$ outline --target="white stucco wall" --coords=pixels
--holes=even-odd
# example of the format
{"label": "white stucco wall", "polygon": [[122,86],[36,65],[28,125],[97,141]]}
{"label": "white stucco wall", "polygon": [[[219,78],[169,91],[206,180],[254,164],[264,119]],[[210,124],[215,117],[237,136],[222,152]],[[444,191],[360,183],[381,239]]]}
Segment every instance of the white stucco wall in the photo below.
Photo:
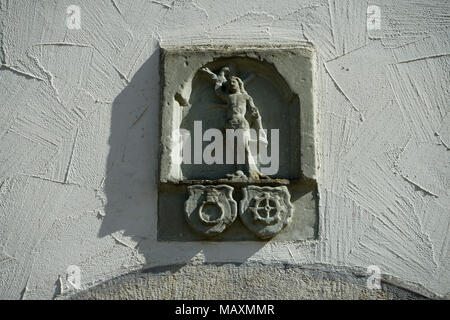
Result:
{"label": "white stucco wall", "polygon": [[[299,264],[319,264],[355,267],[379,266],[383,273],[440,295],[448,295],[450,287],[450,2],[442,0],[341,1],[337,0],[179,1],[122,0],[86,1],[76,0],[40,1],[0,0],[1,69],[0,74],[0,298],[22,299],[51,298],[67,289],[66,270],[71,264],[80,267],[82,289],[144,266],[164,265],[194,260],[211,262],[230,261],[285,262]],[[320,222],[320,239],[312,242],[226,243],[162,243],[156,241],[159,102],[158,45],[166,43],[275,43],[309,41],[318,47],[320,85],[318,109]],[[381,7],[381,30],[367,30],[366,10],[369,3]],[[69,29],[66,24],[66,9],[71,4],[80,6],[81,29]]]}

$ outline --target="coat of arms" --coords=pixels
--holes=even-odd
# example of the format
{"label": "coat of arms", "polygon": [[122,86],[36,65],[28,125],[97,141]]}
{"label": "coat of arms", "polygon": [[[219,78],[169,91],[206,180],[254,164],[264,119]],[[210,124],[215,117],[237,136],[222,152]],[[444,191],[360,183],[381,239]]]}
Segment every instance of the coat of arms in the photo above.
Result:
{"label": "coat of arms", "polygon": [[232,197],[233,187],[226,185],[210,186],[196,185],[188,186],[189,196],[185,203],[185,214],[188,222],[195,230],[205,235],[212,236],[216,235],[224,231],[237,217],[237,203]]}
{"label": "coat of arms", "polygon": [[240,203],[240,217],[243,223],[254,233],[259,237],[263,239],[269,238],[274,236],[282,230],[290,221],[293,211],[293,207],[290,201],[290,195],[286,186],[275,187],[266,187],[248,186],[243,188],[243,198]]}

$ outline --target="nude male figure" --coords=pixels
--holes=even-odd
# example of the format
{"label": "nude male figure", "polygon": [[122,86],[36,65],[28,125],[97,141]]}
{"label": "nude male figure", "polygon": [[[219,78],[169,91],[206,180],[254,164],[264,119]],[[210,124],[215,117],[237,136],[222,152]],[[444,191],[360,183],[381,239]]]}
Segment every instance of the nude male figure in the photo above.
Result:
{"label": "nude male figure", "polygon": [[[259,135],[259,138],[262,142],[267,144],[267,139],[264,131],[258,129],[263,129],[260,115],[258,110],[254,104],[252,97],[245,91],[244,83],[239,77],[233,76],[229,77],[230,69],[227,67],[222,68],[217,75],[210,71],[207,67],[200,69],[207,73],[215,83],[215,92],[219,99],[227,104],[228,118],[225,127],[227,129],[243,129],[243,144],[245,148],[245,163],[247,167],[248,175],[250,179],[269,178],[262,174],[257,166],[256,157],[252,154],[250,146],[250,128],[254,128]],[[243,177],[242,171],[238,170],[235,174],[229,175],[232,177]]]}

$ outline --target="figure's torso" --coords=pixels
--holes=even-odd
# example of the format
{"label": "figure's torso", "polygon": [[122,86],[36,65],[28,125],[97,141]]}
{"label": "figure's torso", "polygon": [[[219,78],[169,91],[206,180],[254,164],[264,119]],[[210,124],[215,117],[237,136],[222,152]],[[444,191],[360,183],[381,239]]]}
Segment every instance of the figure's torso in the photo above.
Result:
{"label": "figure's torso", "polygon": [[246,106],[247,98],[245,94],[240,93],[228,94],[228,103],[229,107],[228,112],[228,123],[227,127],[235,129],[245,129],[249,128],[249,124],[245,118],[246,110]]}

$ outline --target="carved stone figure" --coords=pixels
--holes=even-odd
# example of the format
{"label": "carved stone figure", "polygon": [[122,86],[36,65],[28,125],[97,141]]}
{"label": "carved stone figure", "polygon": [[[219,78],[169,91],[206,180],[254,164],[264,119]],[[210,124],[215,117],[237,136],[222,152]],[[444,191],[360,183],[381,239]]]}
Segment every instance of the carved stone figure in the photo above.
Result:
{"label": "carved stone figure", "polygon": [[[258,167],[256,154],[256,141],[252,140],[249,128],[255,129],[261,142],[267,144],[267,138],[262,126],[262,120],[259,111],[255,105],[252,98],[246,91],[244,87],[244,81],[240,78],[236,76],[230,76],[230,68],[226,67],[222,68],[217,75],[210,71],[207,67],[203,67],[201,70],[207,73],[215,83],[214,89],[217,96],[221,101],[226,103],[226,107],[228,112],[228,118],[225,127],[227,129],[242,130],[242,142],[245,148],[245,170],[250,179],[269,178],[262,174]],[[232,178],[243,178],[242,170],[237,170],[236,173],[227,175]],[[255,76],[251,74],[245,81],[249,81]],[[251,143],[254,143],[253,148],[251,148]]]}
{"label": "carved stone figure", "polygon": [[287,226],[291,219],[293,212],[293,207],[290,201],[290,194],[286,186],[274,187],[267,187],[247,186],[242,188],[243,198],[240,203],[240,217],[243,223],[254,233],[259,237],[263,239],[269,238],[274,236]]}
{"label": "carved stone figure", "polygon": [[319,89],[317,85],[317,50],[311,43],[268,45],[168,45],[160,49],[160,117],[158,199],[158,241],[222,241],[226,242],[263,240],[284,241],[311,240],[318,238],[318,222],[317,145],[321,138],[317,136],[318,111],[316,106]]}
{"label": "carved stone figure", "polygon": [[237,203],[232,197],[233,187],[225,185],[211,186],[193,185],[188,187],[189,193],[189,197],[185,203],[185,213],[188,223],[197,231],[208,236],[214,236],[224,231],[237,217]]}

